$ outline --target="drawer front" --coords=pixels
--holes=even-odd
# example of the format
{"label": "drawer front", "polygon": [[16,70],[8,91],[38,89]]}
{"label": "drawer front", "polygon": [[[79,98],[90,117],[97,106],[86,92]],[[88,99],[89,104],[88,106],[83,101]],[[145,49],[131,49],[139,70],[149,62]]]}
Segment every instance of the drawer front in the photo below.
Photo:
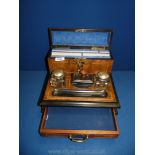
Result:
{"label": "drawer front", "polygon": [[115,110],[112,108],[93,108],[63,107],[46,107],[44,110],[41,121],[40,128],[40,134],[43,136],[64,136],[75,142],[83,142],[89,139],[89,138],[98,137],[105,137],[109,138],[116,137],[119,135],[118,126],[116,120]]}

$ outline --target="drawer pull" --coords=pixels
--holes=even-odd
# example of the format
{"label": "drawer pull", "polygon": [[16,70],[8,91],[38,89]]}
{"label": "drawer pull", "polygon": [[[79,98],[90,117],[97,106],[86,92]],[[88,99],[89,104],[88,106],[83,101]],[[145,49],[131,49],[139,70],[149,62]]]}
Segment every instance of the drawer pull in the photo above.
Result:
{"label": "drawer pull", "polygon": [[74,135],[69,135],[68,139],[69,138],[72,142],[84,142],[88,139],[88,135],[85,136],[81,135],[76,135],[72,136]]}

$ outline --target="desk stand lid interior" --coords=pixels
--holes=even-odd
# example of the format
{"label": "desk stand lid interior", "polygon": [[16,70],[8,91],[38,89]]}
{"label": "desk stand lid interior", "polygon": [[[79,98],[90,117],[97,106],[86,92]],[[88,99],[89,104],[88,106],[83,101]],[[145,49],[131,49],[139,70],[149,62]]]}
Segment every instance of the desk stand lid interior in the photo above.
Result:
{"label": "desk stand lid interior", "polygon": [[98,30],[94,29],[57,29],[49,28],[49,42],[51,50],[51,56],[54,57],[63,57],[61,56],[68,57],[73,57],[92,58],[111,58],[110,49],[111,49],[112,35],[112,30],[108,29],[102,29]]}

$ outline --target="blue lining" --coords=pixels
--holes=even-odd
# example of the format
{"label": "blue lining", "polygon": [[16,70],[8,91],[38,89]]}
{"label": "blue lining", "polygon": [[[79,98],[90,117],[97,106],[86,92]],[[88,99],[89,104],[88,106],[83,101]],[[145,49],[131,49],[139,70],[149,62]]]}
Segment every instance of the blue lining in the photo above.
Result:
{"label": "blue lining", "polygon": [[52,41],[53,45],[62,45],[79,46],[109,46],[109,41],[110,33],[108,32],[70,32],[60,31],[56,31],[52,32],[51,30],[52,36]]}
{"label": "blue lining", "polygon": [[115,125],[114,125],[112,113],[110,108],[93,108],[67,107],[49,107],[48,110],[48,118],[45,124],[45,128],[54,129],[75,129],[96,130],[115,130]]}

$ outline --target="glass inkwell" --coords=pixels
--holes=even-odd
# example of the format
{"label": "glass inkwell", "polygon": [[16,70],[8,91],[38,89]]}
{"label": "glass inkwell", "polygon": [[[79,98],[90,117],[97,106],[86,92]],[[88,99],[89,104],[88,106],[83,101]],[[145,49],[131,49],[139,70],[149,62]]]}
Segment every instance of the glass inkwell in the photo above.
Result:
{"label": "glass inkwell", "polygon": [[104,72],[98,72],[95,79],[95,87],[98,89],[105,90],[106,91],[110,81],[110,77],[108,73]]}
{"label": "glass inkwell", "polygon": [[50,83],[52,87],[58,88],[62,88],[64,86],[65,76],[63,70],[57,69],[58,70],[54,70],[51,74]]}

